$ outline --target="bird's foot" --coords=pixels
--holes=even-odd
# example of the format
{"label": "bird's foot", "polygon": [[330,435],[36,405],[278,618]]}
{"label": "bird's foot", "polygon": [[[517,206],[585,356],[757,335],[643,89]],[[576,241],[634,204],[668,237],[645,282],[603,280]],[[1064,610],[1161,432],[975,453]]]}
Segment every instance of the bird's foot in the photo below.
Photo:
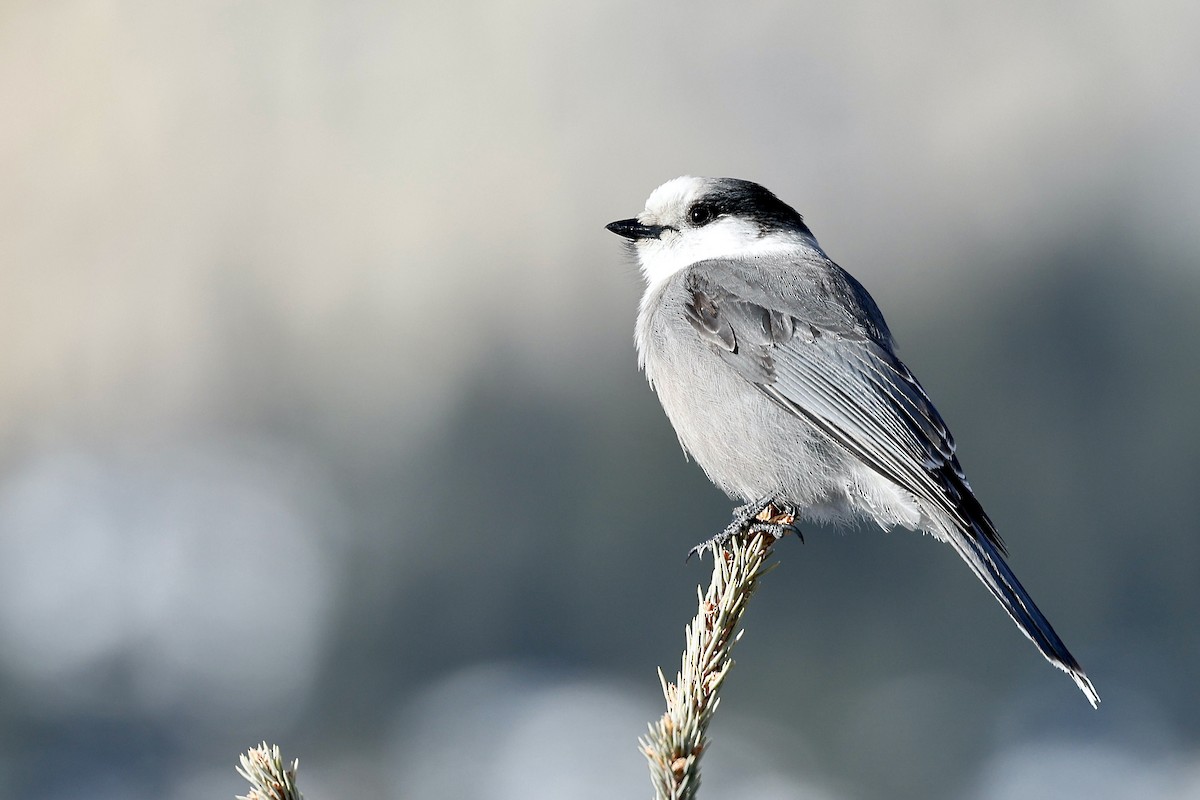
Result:
{"label": "bird's foot", "polygon": [[794,509],[772,497],[746,504],[735,509],[731,523],[719,534],[690,549],[686,561],[710,548],[722,548],[735,536],[749,536],[759,533],[770,534],[776,541],[791,531],[804,543],[803,532],[794,524],[795,516]]}

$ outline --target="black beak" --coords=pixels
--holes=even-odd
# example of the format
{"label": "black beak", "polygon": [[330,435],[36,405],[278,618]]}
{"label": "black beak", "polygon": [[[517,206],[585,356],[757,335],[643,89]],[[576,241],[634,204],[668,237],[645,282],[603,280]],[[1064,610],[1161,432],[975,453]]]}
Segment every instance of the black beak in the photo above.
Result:
{"label": "black beak", "polygon": [[643,239],[658,239],[666,226],[643,225],[636,218],[616,221],[606,225],[606,229],[622,237],[635,241]]}

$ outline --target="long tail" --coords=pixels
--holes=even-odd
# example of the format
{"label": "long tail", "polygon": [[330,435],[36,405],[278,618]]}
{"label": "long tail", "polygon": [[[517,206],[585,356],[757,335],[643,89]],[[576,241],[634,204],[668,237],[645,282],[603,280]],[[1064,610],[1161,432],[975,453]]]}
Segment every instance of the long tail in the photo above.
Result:
{"label": "long tail", "polygon": [[1101,700],[1090,680],[1008,566],[996,544],[976,525],[972,535],[956,531],[949,537],[949,541],[978,577],[988,588],[1021,630],[1037,647],[1050,663],[1069,674],[1095,709]]}

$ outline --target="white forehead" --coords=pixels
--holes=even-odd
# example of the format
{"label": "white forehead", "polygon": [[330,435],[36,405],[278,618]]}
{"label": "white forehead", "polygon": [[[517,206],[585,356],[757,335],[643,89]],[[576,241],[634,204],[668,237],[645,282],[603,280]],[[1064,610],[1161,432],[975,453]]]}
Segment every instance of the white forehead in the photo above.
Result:
{"label": "white forehead", "polygon": [[647,213],[657,216],[673,209],[678,209],[689,206],[693,202],[702,194],[708,182],[705,178],[689,176],[681,176],[668,181],[661,185],[652,192],[646,202],[645,209]]}

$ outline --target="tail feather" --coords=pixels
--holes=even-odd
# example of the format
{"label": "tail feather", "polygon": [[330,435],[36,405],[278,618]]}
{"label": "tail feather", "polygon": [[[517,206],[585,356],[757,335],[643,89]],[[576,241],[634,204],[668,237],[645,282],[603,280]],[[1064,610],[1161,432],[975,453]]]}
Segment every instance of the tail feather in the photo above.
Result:
{"label": "tail feather", "polygon": [[1051,664],[1068,673],[1095,709],[1101,701],[1090,680],[1006,563],[999,549],[982,530],[976,528],[969,534],[956,530],[949,538],[951,544],[1000,603],[1024,634],[1032,641]]}

